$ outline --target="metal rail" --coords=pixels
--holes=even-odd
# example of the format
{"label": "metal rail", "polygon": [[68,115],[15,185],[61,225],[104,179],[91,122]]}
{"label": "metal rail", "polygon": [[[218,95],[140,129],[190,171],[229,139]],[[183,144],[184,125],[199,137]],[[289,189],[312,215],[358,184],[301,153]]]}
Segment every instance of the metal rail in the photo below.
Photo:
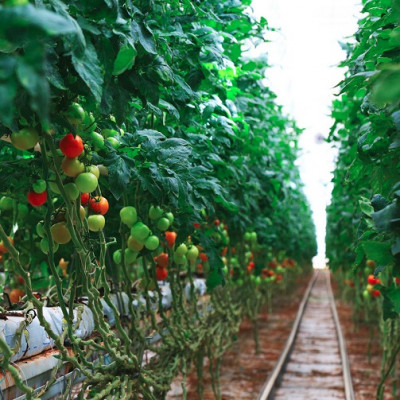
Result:
{"label": "metal rail", "polygon": [[345,341],[341,327],[340,322],[335,303],[332,289],[331,284],[330,273],[329,271],[327,281],[328,279],[328,294],[330,299],[330,303],[333,317],[335,324],[341,358],[342,364],[343,377],[345,390],[345,396],[346,400],[354,400],[355,398],[351,375],[350,365],[348,357],[346,348]]}
{"label": "metal rail", "polygon": [[280,381],[286,365],[288,361],[294,345],[305,309],[313,286],[320,272],[316,271],[311,279],[301,302],[290,334],[287,340],[284,348],[272,372],[266,382],[259,395],[258,400],[271,400]]}
{"label": "metal rail", "polygon": [[[305,293],[301,303],[291,332],[279,359],[274,369],[267,380],[259,395],[258,400],[273,400],[275,391],[279,385],[294,346],[302,318],[313,286],[318,276],[318,272],[315,272],[313,277]],[[330,282],[330,272],[327,275],[327,292],[330,306],[335,326],[342,366],[345,396],[345,400],[353,400],[355,399],[351,376],[350,367],[344,337],[342,332]]]}

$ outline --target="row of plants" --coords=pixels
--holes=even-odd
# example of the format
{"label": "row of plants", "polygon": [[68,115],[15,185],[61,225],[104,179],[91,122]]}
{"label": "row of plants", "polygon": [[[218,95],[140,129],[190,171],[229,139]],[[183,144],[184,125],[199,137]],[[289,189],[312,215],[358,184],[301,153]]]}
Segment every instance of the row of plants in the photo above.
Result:
{"label": "row of plants", "polygon": [[[391,376],[396,377],[395,367],[400,349],[400,326],[399,322],[400,304],[400,167],[400,90],[399,55],[400,3],[396,0],[363,0],[363,14],[354,42],[344,46],[348,53],[347,60],[342,64],[349,69],[341,86],[341,97],[333,102],[332,116],[335,120],[328,139],[338,148],[338,158],[333,180],[334,186],[331,203],[327,208],[328,215],[326,243],[330,267],[343,285],[347,286],[346,295],[354,305],[356,318],[365,319],[380,331],[383,350],[382,369],[382,379],[377,391],[377,398],[383,398],[385,381]],[[396,398],[396,379],[394,379],[393,392]]]}
{"label": "row of plants", "polygon": [[[250,317],[256,325],[259,308],[276,293],[295,284],[297,275],[307,272],[316,250],[314,226],[295,162],[299,129],[281,111],[272,92],[263,84],[267,61],[250,59],[246,54],[265,39],[266,21],[253,18],[249,0],[163,1],[41,1],[9,0],[0,7],[0,170],[0,263],[4,271],[4,300],[1,313],[16,309],[27,315],[12,346],[0,335],[1,366],[11,374],[28,399],[41,397],[55,380],[57,369],[67,362],[86,376],[78,398],[164,399],[174,377],[182,372],[184,393],[186,373],[196,364],[199,377],[199,395],[202,399],[201,375],[204,357],[209,357],[213,378],[217,382],[220,357],[234,339],[244,315]],[[20,350],[24,328],[29,325],[31,308],[60,352],[59,362],[46,388],[36,395],[12,364],[13,356]],[[92,310],[96,334],[82,340],[75,333],[82,317],[82,303]],[[64,323],[62,336],[54,333],[43,313],[47,306],[60,306]],[[207,287],[207,308],[200,305],[193,278],[204,277]],[[112,300],[111,293],[128,296],[128,310],[121,311]],[[172,291],[171,311],[163,309],[162,288],[167,284]],[[104,301],[115,315],[113,329],[103,314]],[[156,345],[147,340],[157,332],[163,340]],[[143,360],[149,349],[156,354],[147,365]],[[217,383],[213,387],[217,399],[220,395]],[[140,298],[145,308],[136,307]]]}

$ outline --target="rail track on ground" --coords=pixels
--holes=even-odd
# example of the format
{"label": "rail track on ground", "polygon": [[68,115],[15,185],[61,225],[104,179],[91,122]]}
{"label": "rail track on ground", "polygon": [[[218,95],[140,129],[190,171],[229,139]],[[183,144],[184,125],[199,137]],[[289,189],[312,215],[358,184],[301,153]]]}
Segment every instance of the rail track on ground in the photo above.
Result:
{"label": "rail track on ground", "polygon": [[326,270],[320,270],[315,272],[300,304],[298,312],[291,332],[279,359],[274,369],[268,378],[259,395],[258,400],[334,400],[339,399],[354,400],[354,394],[347,353],[330,283],[330,272]]}

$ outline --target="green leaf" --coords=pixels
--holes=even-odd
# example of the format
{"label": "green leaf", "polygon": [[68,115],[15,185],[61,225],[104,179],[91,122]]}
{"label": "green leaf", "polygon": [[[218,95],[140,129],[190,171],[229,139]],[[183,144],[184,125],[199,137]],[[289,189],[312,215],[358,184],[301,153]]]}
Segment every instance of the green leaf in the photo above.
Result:
{"label": "green leaf", "polygon": [[216,288],[217,287],[225,284],[225,282],[222,271],[220,268],[212,268],[206,280],[207,291],[209,292]]}
{"label": "green leaf", "polygon": [[152,35],[144,25],[133,20],[132,19],[131,26],[131,31],[134,38],[139,41],[142,46],[148,53],[153,54],[157,54],[156,48],[155,47],[155,43]]}
{"label": "green leaf", "polygon": [[386,312],[386,317],[389,318],[393,318],[393,312],[399,315],[400,311],[400,288],[396,286],[385,287],[381,286],[379,288],[386,301],[386,306],[385,304]]}
{"label": "green leaf", "polygon": [[124,44],[120,49],[114,62],[113,75],[119,75],[133,67],[137,53],[137,52],[133,45],[128,44]]}
{"label": "green leaf", "polygon": [[370,241],[362,242],[363,248],[368,259],[374,260],[379,265],[385,265],[390,264],[393,260],[393,258],[390,251],[391,247],[390,243],[382,242]]}
{"label": "green leaf", "polygon": [[125,155],[120,155],[115,152],[110,152],[106,155],[108,156],[104,161],[104,165],[108,166],[108,181],[111,192],[115,198],[115,199],[119,200],[124,192],[126,191],[131,178],[131,174],[135,167],[134,161],[129,156]]}
{"label": "green leaf", "polygon": [[359,201],[360,208],[362,212],[368,216],[372,216],[371,215],[374,211],[374,209],[371,204],[370,200],[364,197],[361,197]]}
{"label": "green leaf", "polygon": [[76,26],[69,20],[57,14],[44,9],[37,8],[30,4],[14,7],[2,8],[0,14],[0,36],[10,37],[18,31],[20,30],[27,32],[34,30],[38,30],[48,36],[69,34],[77,32]]}
{"label": "green leaf", "polygon": [[10,79],[4,82],[0,82],[0,119],[4,125],[8,126],[12,130],[13,112],[13,108],[14,98],[16,94],[17,90],[17,84],[15,79]]}
{"label": "green leaf", "polygon": [[32,109],[37,112],[42,122],[46,124],[48,117],[50,94],[49,85],[42,71],[38,71],[30,64],[21,59],[18,63],[16,71],[18,79],[22,87],[26,89],[30,96],[31,101],[30,101]]}
{"label": "green leaf", "polygon": [[398,101],[400,98],[400,71],[395,70],[393,71],[385,71],[380,74],[375,83],[372,89],[373,100],[379,104],[390,102]]}
{"label": "green leaf", "polygon": [[72,62],[76,71],[85,83],[94,96],[95,100],[100,103],[102,95],[103,89],[103,78],[102,69],[98,59],[96,51],[93,45],[88,41],[87,42],[86,47],[84,53],[80,56],[75,53],[72,54]]}

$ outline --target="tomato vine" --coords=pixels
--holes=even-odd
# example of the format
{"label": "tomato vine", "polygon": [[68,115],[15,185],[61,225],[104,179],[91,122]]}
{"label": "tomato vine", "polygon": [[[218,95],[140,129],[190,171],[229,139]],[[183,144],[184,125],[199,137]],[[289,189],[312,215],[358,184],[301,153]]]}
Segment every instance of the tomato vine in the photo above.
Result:
{"label": "tomato vine", "polygon": [[[335,121],[330,134],[330,141],[337,145],[339,154],[334,179],[334,187],[332,201],[328,209],[327,251],[331,267],[349,288],[358,314],[362,315],[380,328],[385,351],[383,361],[381,385],[378,389],[378,398],[382,398],[384,381],[392,370],[399,349],[397,341],[400,292],[400,243],[399,218],[400,214],[399,123],[399,62],[398,49],[400,44],[398,37],[400,6],[397,0],[363,0],[364,17],[359,21],[359,28],[355,36],[356,42],[345,46],[348,52],[348,59],[342,64],[348,68],[347,76],[341,84],[341,98],[334,102],[332,114]],[[385,322],[379,321],[382,316]]]}
{"label": "tomato vine", "polygon": [[[209,357],[212,374],[217,381],[220,359],[246,314],[256,323],[259,308],[271,298],[271,293],[291,285],[316,252],[314,227],[295,162],[299,129],[281,111],[272,92],[262,82],[268,66],[264,59],[252,60],[247,51],[264,40],[267,21],[254,18],[249,11],[250,1],[108,1],[49,0],[32,2],[6,2],[0,8],[0,115],[1,217],[0,232],[2,261],[6,279],[4,291],[23,289],[22,302],[12,306],[26,311],[34,307],[41,325],[60,352],[60,360],[67,362],[86,376],[79,398],[128,398],[163,399],[174,377],[180,370],[185,376],[194,362],[200,373],[203,357]],[[10,365],[24,342],[20,332],[20,344],[11,349],[0,336],[2,366],[11,372],[18,386],[30,398],[38,397]],[[44,317],[48,305],[60,306],[64,322],[59,336]],[[88,307],[93,317],[96,335],[82,338],[77,332]],[[198,305],[200,291],[195,276],[205,277],[211,307]],[[164,310],[163,293],[169,286],[171,294],[170,311]],[[149,343],[149,335],[156,332],[162,337],[160,346]],[[143,366],[144,352],[150,350],[157,356]]]}

